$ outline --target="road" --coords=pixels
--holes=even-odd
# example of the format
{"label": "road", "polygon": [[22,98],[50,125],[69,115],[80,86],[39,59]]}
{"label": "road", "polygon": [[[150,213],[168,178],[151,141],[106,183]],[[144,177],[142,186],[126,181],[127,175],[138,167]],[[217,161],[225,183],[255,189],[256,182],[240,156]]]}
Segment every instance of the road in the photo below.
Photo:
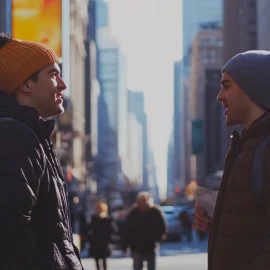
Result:
{"label": "road", "polygon": [[[187,270],[207,270],[207,256],[206,249],[207,243],[197,244],[191,244],[169,243],[165,243],[161,245],[161,246],[158,258],[157,259],[157,270],[176,270],[180,269]],[[131,258],[127,257],[124,258],[118,257],[108,259],[108,270],[132,270],[132,262]],[[94,270],[95,266],[92,259],[83,259],[83,263],[85,267],[85,270]]]}
{"label": "road", "polygon": [[[159,257],[157,259],[157,270],[177,270],[181,269],[186,270],[207,270],[207,262],[206,257],[207,259],[206,253],[200,253],[198,254],[185,254],[173,256]],[[129,258],[115,258],[108,260],[108,270],[132,270],[132,260]],[[94,270],[95,266],[92,259],[83,259],[83,263],[85,270]]]}

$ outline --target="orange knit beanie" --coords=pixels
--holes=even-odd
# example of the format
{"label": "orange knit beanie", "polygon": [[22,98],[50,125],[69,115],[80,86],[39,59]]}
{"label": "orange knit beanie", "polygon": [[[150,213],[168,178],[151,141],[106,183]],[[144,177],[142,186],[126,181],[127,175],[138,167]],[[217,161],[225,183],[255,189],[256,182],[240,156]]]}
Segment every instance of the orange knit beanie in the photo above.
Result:
{"label": "orange knit beanie", "polygon": [[35,73],[46,66],[55,62],[58,63],[59,61],[57,56],[53,50],[39,43],[30,41],[24,41],[13,39],[0,48],[0,90],[4,91],[10,94],[14,93],[17,88],[30,77]]}

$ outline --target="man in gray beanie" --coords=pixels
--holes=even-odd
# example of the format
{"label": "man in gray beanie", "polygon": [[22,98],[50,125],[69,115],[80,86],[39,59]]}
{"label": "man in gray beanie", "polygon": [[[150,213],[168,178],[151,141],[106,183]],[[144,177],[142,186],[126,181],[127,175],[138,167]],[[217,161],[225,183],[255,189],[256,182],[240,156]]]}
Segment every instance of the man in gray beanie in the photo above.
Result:
{"label": "man in gray beanie", "polygon": [[222,69],[222,88],[217,97],[225,109],[226,125],[230,126],[243,125],[243,132],[233,132],[231,146],[226,158],[223,177],[220,185],[214,217],[210,218],[200,206],[196,206],[194,228],[210,232],[208,255],[208,270],[262,270],[270,269],[270,139],[270,102],[270,51],[248,51],[239,54],[232,58]]}

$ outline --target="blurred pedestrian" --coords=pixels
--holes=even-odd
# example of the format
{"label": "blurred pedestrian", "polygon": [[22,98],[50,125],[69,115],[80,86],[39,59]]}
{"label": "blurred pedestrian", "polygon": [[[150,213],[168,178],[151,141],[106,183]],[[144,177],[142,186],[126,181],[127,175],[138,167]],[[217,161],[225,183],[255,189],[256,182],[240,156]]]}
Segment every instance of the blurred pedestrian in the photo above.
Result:
{"label": "blurred pedestrian", "polygon": [[46,270],[50,269],[79,270],[83,269],[78,251],[73,242],[69,212],[66,182],[51,142],[50,137],[54,129],[55,120],[49,118],[63,113],[63,91],[67,88],[62,78],[58,58],[53,50],[41,44],[35,42],[12,39],[1,32],[0,37],[0,169],[1,188],[0,193],[0,239],[2,248],[0,254],[1,270]]}
{"label": "blurred pedestrian", "polygon": [[153,204],[153,200],[148,192],[140,192],[137,196],[136,204],[132,208],[127,217],[126,230],[124,240],[124,251],[126,251],[129,246],[131,250],[131,255],[133,259],[133,270],[142,270],[144,261],[148,262],[147,263],[148,270],[156,270],[156,256],[155,252],[157,245],[161,240],[165,238],[166,232],[166,227],[165,220],[162,213],[160,209]]}
{"label": "blurred pedestrian", "polygon": [[183,210],[180,214],[179,216],[183,230],[184,235],[185,235],[188,242],[191,243],[192,239],[192,225],[191,216],[189,214],[187,210]]}
{"label": "blurred pedestrian", "polygon": [[96,267],[97,270],[101,270],[101,263],[102,261],[103,270],[107,270],[107,264],[106,259],[111,255],[111,251],[110,246],[112,235],[116,233],[117,229],[114,221],[109,217],[108,212],[108,205],[103,202],[98,202],[96,205],[96,214],[92,216],[92,218],[87,230],[88,232],[88,236],[90,247],[89,251],[89,255],[95,259]]}
{"label": "blurred pedestrian", "polygon": [[269,143],[270,127],[270,52],[255,50],[238,54],[228,61],[222,70],[221,89],[217,97],[225,110],[226,126],[242,125],[244,130],[240,133],[235,131],[231,137],[232,141],[230,149],[226,157],[223,177],[220,186],[213,219],[208,217],[205,212],[200,206],[196,206],[195,222],[194,227],[204,231],[210,231],[208,258],[208,270],[224,269],[237,270],[241,269],[250,270],[260,269],[265,270],[270,268],[270,211],[269,203],[270,185],[270,147]]}
{"label": "blurred pedestrian", "polygon": [[122,249],[124,242],[125,229],[126,225],[127,215],[127,211],[126,211],[124,206],[120,206],[118,210],[117,214],[115,218],[116,226],[117,224],[118,234],[117,233],[118,238],[117,245]]}

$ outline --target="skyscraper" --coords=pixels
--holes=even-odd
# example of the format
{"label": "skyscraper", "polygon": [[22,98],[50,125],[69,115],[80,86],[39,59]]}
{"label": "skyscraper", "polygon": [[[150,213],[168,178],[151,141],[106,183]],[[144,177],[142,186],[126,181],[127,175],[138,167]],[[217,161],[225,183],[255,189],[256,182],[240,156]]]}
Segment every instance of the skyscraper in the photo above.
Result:
{"label": "skyscraper", "polygon": [[270,8],[270,1],[266,0],[260,0],[256,2],[257,4],[257,45],[258,49],[269,50],[270,50],[270,37],[269,32],[270,18],[269,14]]}
{"label": "skyscraper", "polygon": [[97,75],[100,86],[99,106],[98,141],[98,174],[98,187],[101,192],[116,192],[120,183],[124,179],[121,167],[121,160],[126,159],[127,145],[127,122],[128,102],[126,82],[126,61],[125,57],[121,51],[118,43],[112,35],[109,27],[108,18],[108,5],[103,1],[99,0],[96,9],[97,22],[96,27],[97,55]]}
{"label": "skyscraper", "polygon": [[169,141],[167,153],[167,196],[168,198],[174,195],[174,190],[175,186],[174,179],[174,162],[173,157],[175,146],[174,148],[174,144],[173,137],[174,139],[173,133],[172,133]]}
{"label": "skyscraper", "polygon": [[[256,49],[257,47],[257,2],[259,6],[260,1],[254,0],[223,0],[224,10],[224,28],[223,32],[224,40],[224,62],[226,62],[237,53],[242,52],[248,50]],[[259,21],[263,20],[263,16],[258,17]]]}
{"label": "skyscraper", "polygon": [[183,9],[182,7],[183,14],[183,52],[184,72],[185,76],[188,72],[189,74],[190,60],[192,42],[200,28],[201,24],[212,22],[219,24],[222,24],[223,20],[222,11],[223,11],[222,4],[222,0],[183,0]]}
{"label": "skyscraper", "polygon": [[217,28],[202,28],[197,34],[193,42],[191,62],[190,83],[190,117],[192,125],[192,154],[195,158],[191,165],[192,171],[192,179],[197,181],[200,186],[207,186],[207,176],[223,168],[223,162],[224,158],[223,151],[223,139],[225,135],[225,126],[224,124],[221,105],[216,101],[216,97],[220,89],[221,71],[223,60],[223,47],[222,30]]}
{"label": "skyscraper", "polygon": [[148,146],[147,117],[145,112],[144,99],[144,94],[141,92],[137,92],[129,91],[128,94],[128,103],[129,111],[134,113],[136,116],[139,122],[141,123],[143,131],[143,188],[147,190],[149,186],[148,181]]}
{"label": "skyscraper", "polygon": [[191,128],[190,109],[189,105],[190,103],[190,90],[191,86],[190,75],[191,62],[192,48],[192,43],[198,32],[203,28],[207,28],[218,27],[222,26],[223,22],[223,11],[222,0],[206,0],[202,1],[198,0],[183,0],[183,6],[182,10],[183,14],[183,60],[182,83],[182,91],[183,95],[181,99],[185,101],[180,109],[184,116],[183,121],[183,133],[181,137],[180,145],[184,145],[186,147],[181,152],[185,161],[185,180],[187,184],[192,179],[190,168],[192,150],[191,147]]}

